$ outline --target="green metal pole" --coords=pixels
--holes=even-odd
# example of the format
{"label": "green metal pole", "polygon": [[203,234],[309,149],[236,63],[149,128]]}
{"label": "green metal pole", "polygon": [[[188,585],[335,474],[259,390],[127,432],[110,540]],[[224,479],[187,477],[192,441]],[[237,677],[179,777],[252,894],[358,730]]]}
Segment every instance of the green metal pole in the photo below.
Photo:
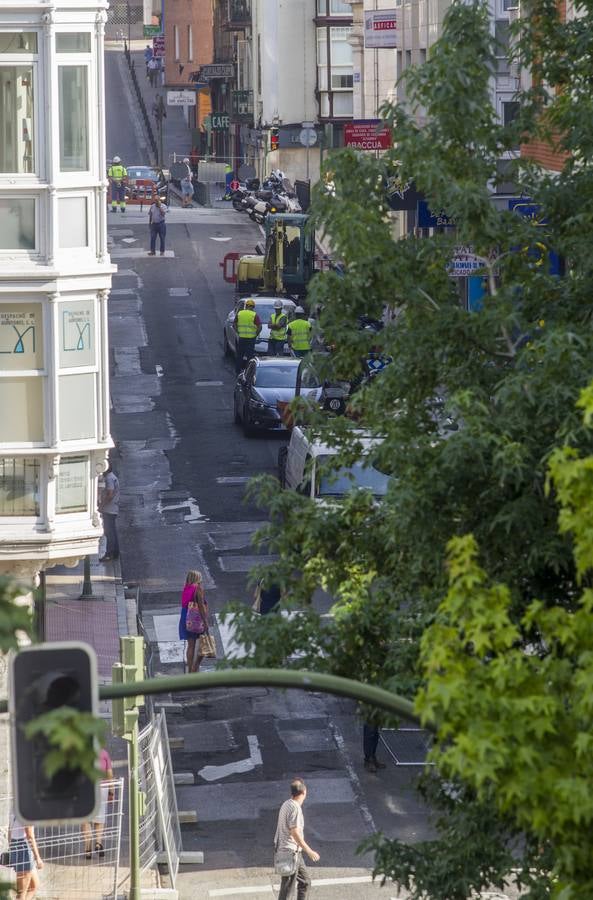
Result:
{"label": "green metal pole", "polygon": [[138,710],[136,707],[132,730],[128,745],[129,781],[129,839],[130,861],[130,883],[129,900],[141,900],[140,867],[140,794],[139,785]]}
{"label": "green metal pole", "polygon": [[[384,710],[390,713],[420,721],[412,702],[398,695],[383,689],[338,676],[302,670],[254,669],[228,670],[161,677],[131,683],[100,685],[99,696],[101,700],[148,694],[154,695],[180,691],[184,692],[224,688],[238,688],[259,686],[322,692],[350,698]],[[0,714],[8,711],[7,700],[0,700]]]}

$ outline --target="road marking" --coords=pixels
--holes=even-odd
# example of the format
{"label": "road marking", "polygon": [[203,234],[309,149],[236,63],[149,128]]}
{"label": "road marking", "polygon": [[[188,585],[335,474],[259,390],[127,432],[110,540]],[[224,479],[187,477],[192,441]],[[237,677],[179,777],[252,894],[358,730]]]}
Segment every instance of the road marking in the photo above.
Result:
{"label": "road marking", "polygon": [[241,760],[218,766],[209,765],[202,768],[198,773],[204,780],[209,782],[216,781],[234,774],[246,773],[263,764],[262,756],[260,751],[257,736],[248,734],[247,739],[249,747],[249,757]]}
{"label": "road marking", "polygon": [[127,237],[122,239],[122,242],[127,244],[131,244],[137,242],[137,238]]}
{"label": "road marking", "polygon": [[248,483],[251,479],[252,476],[223,476],[215,478],[218,484],[234,485],[238,485]]}
{"label": "road marking", "polygon": [[376,833],[376,829],[372,814],[364,798],[365,796],[359,779],[346,748],[344,738],[339,728],[330,720],[328,720],[328,726],[331,732],[345,768],[353,788],[359,810],[371,834]]}
{"label": "road marking", "polygon": [[[250,895],[262,893],[272,893],[277,892],[280,888],[280,884],[267,885],[214,889],[209,890],[208,897],[232,897],[238,895]],[[371,875],[339,878],[312,879],[311,884],[311,888],[344,885],[366,884],[372,883],[373,879]]]}
{"label": "road marking", "polygon": [[244,645],[238,643],[235,639],[235,629],[232,617],[228,617],[224,623],[215,617],[223,650],[223,657],[231,659],[240,659],[246,657],[247,654]]}
{"label": "road marking", "polygon": [[221,242],[226,242],[231,240],[231,237],[216,237],[210,236],[210,239],[214,241]]}
{"label": "road marking", "polygon": [[160,500],[157,507],[159,514],[161,514],[178,509],[184,509],[189,506],[190,513],[184,516],[184,522],[189,522],[187,523],[202,521],[206,519],[201,513],[198,505],[194,498],[190,497],[178,503],[167,503]]}
{"label": "road marking", "polygon": [[201,387],[214,386],[223,386],[224,382],[215,380],[208,381],[207,379],[203,381],[199,381],[195,382],[195,386]]}
{"label": "road marking", "polygon": [[155,369],[156,373],[159,378],[164,376],[164,372],[162,366],[157,364],[156,366],[155,364]]}
{"label": "road marking", "polygon": [[225,557],[218,557],[218,563],[222,571],[229,572],[250,572],[253,567],[270,565],[277,561],[278,557],[274,555],[229,555]]}

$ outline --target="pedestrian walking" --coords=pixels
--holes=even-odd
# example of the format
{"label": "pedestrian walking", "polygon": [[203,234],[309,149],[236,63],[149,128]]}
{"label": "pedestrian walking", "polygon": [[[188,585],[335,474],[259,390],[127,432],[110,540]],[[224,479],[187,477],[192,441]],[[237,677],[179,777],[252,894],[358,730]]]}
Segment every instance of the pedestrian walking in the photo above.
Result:
{"label": "pedestrian walking", "polygon": [[284,352],[284,347],[287,337],[287,316],[283,309],[282,300],[278,299],[274,303],[274,312],[270,317],[270,338],[268,344],[268,351],[271,356],[282,356]]}
{"label": "pedestrian walking", "polygon": [[150,60],[147,63],[147,69],[150,85],[151,87],[156,88],[158,85],[158,77],[160,70],[160,60],[152,56]]}
{"label": "pedestrian walking", "polygon": [[251,298],[247,298],[244,303],[244,307],[238,310],[235,316],[234,324],[236,332],[238,336],[236,360],[235,360],[237,375],[245,368],[245,361],[248,361],[255,356],[255,346],[257,337],[261,331],[262,327],[262,323],[258,315],[255,311],[255,301]]}
{"label": "pedestrian walking", "polygon": [[92,859],[93,845],[92,838],[94,832],[94,850],[101,859],[105,854],[103,842],[103,835],[107,814],[108,802],[114,800],[114,791],[112,786],[107,783],[113,781],[112,761],[107,750],[103,747],[99,754],[98,766],[102,773],[100,788],[100,801],[98,810],[92,820],[81,824],[81,829],[85,842],[85,859]]}
{"label": "pedestrian walking", "polygon": [[297,306],[294,311],[296,317],[287,325],[287,336],[288,344],[294,355],[301,358],[307,355],[311,349],[311,334],[312,328],[311,324],[306,317],[303,307]]}
{"label": "pedestrian walking", "polygon": [[33,827],[23,825],[13,812],[11,817],[8,836],[9,842],[9,868],[15,869],[16,877],[16,900],[34,900],[36,893],[40,886],[40,880],[38,872],[44,865],[36,841]]}
{"label": "pedestrian walking", "polygon": [[295,855],[291,861],[293,870],[291,874],[282,875],[278,900],[293,900],[296,887],[296,900],[307,900],[311,884],[311,880],[302,857],[303,851],[314,863],[319,861],[319,854],[308,845],[304,838],[304,819],[302,807],[307,795],[307,789],[302,779],[294,779],[290,786],[291,797],[280,806],[274,843],[275,851],[275,868],[283,868],[277,863],[290,858],[289,853]]}
{"label": "pedestrian walking", "polygon": [[165,253],[166,222],[167,206],[161,202],[157,195],[149,210],[150,248],[148,255],[155,256],[156,250],[156,241],[158,235],[160,243],[160,254],[162,257]]}
{"label": "pedestrian walking", "polygon": [[106,551],[99,561],[103,562],[119,559],[119,546],[116,521],[119,513],[120,490],[119,481],[110,464],[103,475],[103,485],[100,491],[98,508],[103,520],[103,527],[106,540]]}
{"label": "pedestrian walking", "polygon": [[378,770],[386,768],[385,763],[379,761],[376,755],[379,738],[379,726],[364,721],[363,728],[363,740],[364,768],[375,775]]}
{"label": "pedestrian walking", "polygon": [[196,570],[189,570],[186,576],[185,585],[182,592],[179,631],[180,640],[187,642],[186,665],[188,673],[197,672],[204,657],[199,652],[199,636],[209,634],[208,615],[208,606],[205,596],[202,574]]}
{"label": "pedestrian walking", "polygon": [[180,179],[180,182],[182,194],[182,204],[184,208],[192,206],[193,192],[193,175],[190,166],[190,161],[187,156],[183,161],[186,167],[186,173],[184,177]]}
{"label": "pedestrian walking", "polygon": [[112,164],[108,170],[108,177],[110,186],[111,198],[111,211],[116,214],[118,206],[123,214],[126,210],[126,198],[125,194],[128,176],[126,168],[122,165],[120,156],[113,156]]}
{"label": "pedestrian walking", "polygon": [[153,50],[151,46],[147,43],[144,53],[145,64],[146,70],[146,75],[149,79],[149,72],[148,65],[150,61],[153,57]]}

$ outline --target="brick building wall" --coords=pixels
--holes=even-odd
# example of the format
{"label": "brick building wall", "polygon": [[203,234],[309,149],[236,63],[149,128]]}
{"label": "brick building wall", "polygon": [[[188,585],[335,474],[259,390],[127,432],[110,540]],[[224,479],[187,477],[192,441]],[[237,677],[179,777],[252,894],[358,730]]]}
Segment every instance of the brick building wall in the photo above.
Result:
{"label": "brick building wall", "polygon": [[199,69],[203,65],[213,61],[213,23],[212,0],[166,0],[165,11],[165,80],[167,86],[178,86],[187,85],[190,73]]}

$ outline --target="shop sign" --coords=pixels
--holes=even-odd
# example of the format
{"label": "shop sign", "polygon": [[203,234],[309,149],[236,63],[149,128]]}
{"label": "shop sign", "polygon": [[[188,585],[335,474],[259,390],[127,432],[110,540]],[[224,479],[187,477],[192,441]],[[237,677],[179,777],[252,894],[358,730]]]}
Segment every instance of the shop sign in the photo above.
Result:
{"label": "shop sign", "polygon": [[211,79],[222,78],[232,78],[235,73],[235,67],[233,63],[222,63],[218,64],[210,64],[202,66],[200,70],[200,80],[207,81]]}
{"label": "shop sign", "polygon": [[164,35],[162,35],[153,38],[153,54],[154,58],[165,58],[165,39]]}
{"label": "shop sign", "polygon": [[425,200],[418,201],[417,223],[417,227],[422,228],[451,227],[455,227],[455,222],[441,210],[438,214],[433,214]]}
{"label": "shop sign", "polygon": [[394,48],[399,46],[399,34],[397,18],[397,12],[394,8],[393,10],[368,11],[364,13],[364,44],[365,48]]}
{"label": "shop sign", "polygon": [[195,92],[182,90],[183,91],[167,91],[167,106],[196,106],[196,96]]}
{"label": "shop sign", "polygon": [[153,24],[148,25],[144,24],[143,27],[143,34],[144,38],[154,37],[161,34],[161,25],[159,24],[151,25]]}
{"label": "shop sign", "polygon": [[211,128],[218,131],[227,130],[230,126],[230,117],[227,113],[223,113],[211,112]]}
{"label": "shop sign", "polygon": [[345,146],[363,150],[382,150],[390,148],[392,144],[392,138],[390,129],[385,126],[380,120],[360,120],[344,123],[344,140]]}
{"label": "shop sign", "polygon": [[455,247],[453,255],[447,267],[448,274],[452,277],[469,277],[482,272],[487,265],[487,260],[473,253],[473,249],[471,245]]}
{"label": "shop sign", "polygon": [[419,200],[423,199],[423,195],[418,191],[413,181],[404,181],[396,174],[386,177],[386,191],[387,201],[391,209],[395,211],[416,211],[418,206]]}

